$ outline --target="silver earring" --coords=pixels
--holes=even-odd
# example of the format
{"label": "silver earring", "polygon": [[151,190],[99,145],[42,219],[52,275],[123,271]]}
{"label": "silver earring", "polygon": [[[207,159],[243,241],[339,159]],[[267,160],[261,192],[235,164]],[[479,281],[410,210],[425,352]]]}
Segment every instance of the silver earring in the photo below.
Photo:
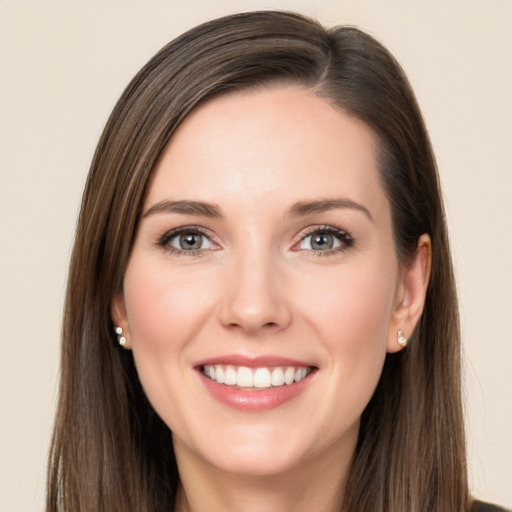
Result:
{"label": "silver earring", "polygon": [[404,335],[402,330],[398,330],[397,335],[397,341],[400,346],[405,347],[407,346],[408,341],[406,337]]}
{"label": "silver earring", "polygon": [[125,347],[127,340],[125,336],[122,336],[123,332],[123,329],[119,326],[115,328],[115,332],[117,336],[119,345],[125,348]]}

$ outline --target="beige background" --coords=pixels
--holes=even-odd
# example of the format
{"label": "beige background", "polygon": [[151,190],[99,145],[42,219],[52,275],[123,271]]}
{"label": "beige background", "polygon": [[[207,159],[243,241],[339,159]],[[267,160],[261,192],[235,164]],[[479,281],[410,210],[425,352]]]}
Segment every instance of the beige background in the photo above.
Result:
{"label": "beige background", "polygon": [[386,44],[402,63],[418,95],[437,154],[445,192],[461,298],[467,372],[467,399],[470,466],[473,490],[479,496],[512,507],[512,337],[510,327],[512,315],[512,63],[512,2],[504,0],[456,1],[345,1],[339,0],[205,1],[46,1],[0,0],[0,160],[1,172],[0,195],[0,392],[0,511],[43,511],[45,462],[54,407],[58,361],[60,320],[68,258],[81,191],[95,144],[116,98],[139,67],[167,41],[198,22],[230,12],[271,7],[292,9],[316,16],[328,24],[347,23],[362,26]]}

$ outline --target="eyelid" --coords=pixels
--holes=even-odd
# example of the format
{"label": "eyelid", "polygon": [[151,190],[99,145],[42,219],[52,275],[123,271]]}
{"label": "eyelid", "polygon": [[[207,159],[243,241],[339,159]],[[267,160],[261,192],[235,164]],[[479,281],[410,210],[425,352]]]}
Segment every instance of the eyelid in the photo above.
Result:
{"label": "eyelid", "polygon": [[[348,231],[340,227],[329,225],[314,225],[306,228],[301,232],[298,239],[292,246],[292,251],[305,252],[318,256],[325,255],[329,255],[347,250],[355,244],[355,239]],[[210,231],[200,226],[194,225],[188,225],[170,229],[158,238],[156,245],[173,254],[193,256],[199,256],[211,251],[220,249],[220,245]],[[170,245],[170,241],[179,236],[187,233],[196,233],[207,238],[213,247],[205,249],[185,250],[174,247]],[[305,249],[300,248],[299,245],[308,237],[316,233],[320,233],[329,234],[337,238],[340,243],[339,246],[323,250]]]}
{"label": "eyelid", "polygon": [[[216,250],[220,248],[219,244],[215,240],[211,233],[203,227],[194,225],[188,225],[171,229],[164,233],[163,235],[158,237],[156,245],[164,249],[170,253],[179,255],[184,254],[190,256],[197,256],[212,250]],[[207,249],[183,250],[170,245],[171,240],[183,234],[188,234],[186,233],[197,234],[203,236],[209,240],[213,247]]]}
{"label": "eyelid", "polygon": [[[307,252],[316,256],[329,255],[344,251],[351,247],[355,244],[355,238],[346,230],[340,227],[329,225],[317,225],[313,226],[306,227],[301,233],[298,240],[292,245],[292,250],[297,251]],[[316,233],[321,233],[333,235],[339,240],[340,245],[336,247],[324,250],[302,249],[299,246],[305,239]]]}

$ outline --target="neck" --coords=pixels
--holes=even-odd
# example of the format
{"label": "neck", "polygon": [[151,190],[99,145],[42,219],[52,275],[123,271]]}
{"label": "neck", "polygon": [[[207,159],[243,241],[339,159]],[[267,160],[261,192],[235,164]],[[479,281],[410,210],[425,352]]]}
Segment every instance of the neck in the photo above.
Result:
{"label": "neck", "polygon": [[340,510],[353,449],[340,458],[340,450],[333,449],[329,454],[309,459],[298,467],[279,474],[259,475],[236,474],[223,471],[188,453],[184,458],[180,456],[180,449],[176,450],[181,481],[175,512],[208,512],[220,510],[229,510],[233,512],[308,512],[339,512]]}

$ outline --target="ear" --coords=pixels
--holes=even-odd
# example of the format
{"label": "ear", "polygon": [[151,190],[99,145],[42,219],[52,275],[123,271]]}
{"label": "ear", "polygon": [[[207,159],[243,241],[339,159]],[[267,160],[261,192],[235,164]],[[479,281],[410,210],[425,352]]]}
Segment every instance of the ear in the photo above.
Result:
{"label": "ear", "polygon": [[131,340],[127,318],[126,309],[123,294],[120,290],[114,297],[111,304],[111,316],[115,329],[120,328],[122,329],[122,333],[117,334],[119,341],[121,338],[121,336],[125,338],[125,342],[122,346],[126,349],[131,349]]}
{"label": "ear", "polygon": [[400,330],[406,338],[411,336],[420,318],[423,311],[430,276],[431,264],[431,241],[429,235],[424,234],[419,238],[416,251],[412,259],[402,270],[402,274],[400,282],[397,288],[397,292],[395,306],[391,320],[388,336],[387,351],[391,353],[404,349],[398,342],[398,331]]}

